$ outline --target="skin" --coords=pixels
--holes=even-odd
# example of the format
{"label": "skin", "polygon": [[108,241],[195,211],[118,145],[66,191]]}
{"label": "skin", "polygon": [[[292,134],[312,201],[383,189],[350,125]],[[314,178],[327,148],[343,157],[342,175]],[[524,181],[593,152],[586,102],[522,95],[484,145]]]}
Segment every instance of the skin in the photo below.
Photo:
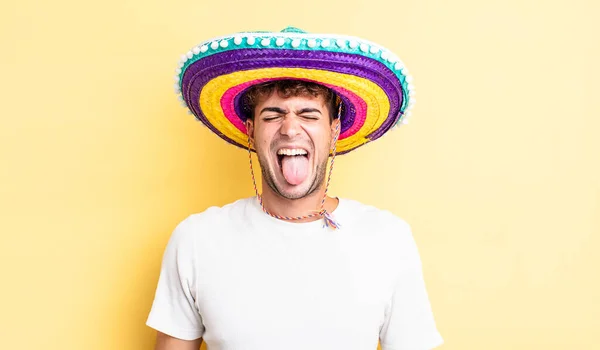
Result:
{"label": "skin", "polygon": [[[322,96],[294,96],[286,98],[280,96],[276,91],[272,94],[259,100],[255,108],[254,120],[248,120],[246,125],[251,141],[255,147],[262,171],[263,203],[267,210],[276,215],[293,217],[306,215],[319,208],[325,189],[325,176],[328,163],[329,152],[333,144],[339,120],[330,121],[328,108]],[[309,169],[307,179],[298,185],[289,184],[285,179],[278,162],[277,150],[283,148],[302,148],[308,151],[308,164]],[[331,213],[337,205],[338,200],[327,196],[325,207]],[[319,216],[294,222],[312,221],[320,219]]]}
{"label": "skin", "polygon": [[157,332],[157,338],[156,343],[155,350],[198,350],[202,343],[202,339],[200,338],[196,340],[189,341],[176,338],[172,337],[161,332]]}
{"label": "skin", "polygon": [[[306,215],[319,208],[325,191],[325,177],[330,149],[334,141],[339,120],[330,121],[329,110],[321,96],[298,96],[283,98],[275,92],[257,102],[254,120],[248,120],[246,125],[250,139],[256,150],[262,171],[263,205],[273,214],[293,217]],[[298,185],[289,184],[282,174],[277,157],[277,150],[282,147],[289,148],[302,148],[308,151],[309,169],[307,179]],[[198,350],[202,343],[202,338],[191,341],[183,340],[158,332],[155,350]],[[337,206],[338,199],[326,197],[325,209],[332,213]],[[318,216],[294,222],[306,222],[322,219]]]}

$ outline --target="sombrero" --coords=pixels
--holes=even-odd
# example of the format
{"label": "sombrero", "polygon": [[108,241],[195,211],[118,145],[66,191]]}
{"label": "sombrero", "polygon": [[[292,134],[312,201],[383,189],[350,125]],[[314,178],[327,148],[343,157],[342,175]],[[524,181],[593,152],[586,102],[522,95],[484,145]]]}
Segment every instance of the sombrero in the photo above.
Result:
{"label": "sombrero", "polygon": [[395,126],[406,123],[415,100],[412,79],[402,61],[395,55],[380,45],[355,37],[327,34],[310,34],[296,28],[289,27],[280,32],[244,32],[212,39],[197,46],[182,56],[177,69],[175,91],[183,105],[200,121],[221,138],[234,145],[244,148],[248,147],[245,123],[247,116],[243,113],[242,96],[252,85],[272,80],[295,79],[315,82],[331,88],[341,98],[342,104],[340,134],[337,143],[337,154],[346,153],[379,138]]}

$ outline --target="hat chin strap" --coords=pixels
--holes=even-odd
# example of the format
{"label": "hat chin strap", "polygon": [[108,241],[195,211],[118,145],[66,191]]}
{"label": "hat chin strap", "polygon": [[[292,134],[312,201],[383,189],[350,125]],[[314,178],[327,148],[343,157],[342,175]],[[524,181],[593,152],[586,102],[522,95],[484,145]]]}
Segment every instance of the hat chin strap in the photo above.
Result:
{"label": "hat chin strap", "polygon": [[325,203],[334,165],[336,154],[336,149],[340,128],[340,122],[337,123],[333,145],[331,162],[324,195],[320,205],[320,209],[315,211],[311,214],[295,217],[279,216],[268,211],[263,204],[262,196],[258,192],[253,167],[251,148],[251,140],[248,134],[248,148],[250,168],[253,184],[257,198],[263,211],[267,214],[277,219],[290,221],[301,220],[314,217],[323,217],[324,223],[324,227],[330,227],[333,229],[337,229],[341,227],[339,223],[334,218],[332,214],[325,209]]}

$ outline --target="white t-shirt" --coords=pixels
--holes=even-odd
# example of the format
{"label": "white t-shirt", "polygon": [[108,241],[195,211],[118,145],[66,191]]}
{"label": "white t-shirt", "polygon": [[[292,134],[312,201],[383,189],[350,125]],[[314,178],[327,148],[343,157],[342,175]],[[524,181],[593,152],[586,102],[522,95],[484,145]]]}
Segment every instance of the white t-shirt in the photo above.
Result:
{"label": "white t-shirt", "polygon": [[322,220],[306,223],[295,223],[278,220],[263,213],[255,196],[220,207],[212,207],[201,213],[189,216],[176,227],[165,250],[157,291],[146,325],[179,339],[192,340],[202,337],[209,350],[375,350],[380,339],[383,350],[428,350],[444,343],[435,325],[422,274],[420,258],[408,224],[391,213],[342,198],[333,214],[342,227],[338,230],[324,229]]}

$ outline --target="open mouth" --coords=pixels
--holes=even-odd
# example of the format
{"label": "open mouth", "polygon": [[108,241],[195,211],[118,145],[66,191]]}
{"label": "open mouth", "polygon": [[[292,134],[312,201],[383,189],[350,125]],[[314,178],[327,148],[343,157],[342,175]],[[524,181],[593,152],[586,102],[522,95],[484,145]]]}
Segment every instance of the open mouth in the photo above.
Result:
{"label": "open mouth", "polygon": [[278,162],[281,169],[282,165],[282,160],[286,157],[303,157],[308,158],[308,153],[306,150],[300,149],[280,149],[277,153]]}
{"label": "open mouth", "polygon": [[303,182],[306,178],[308,174],[308,158],[309,154],[306,150],[297,148],[283,148],[277,151],[277,158],[280,169],[286,181],[292,185],[297,185]]}

